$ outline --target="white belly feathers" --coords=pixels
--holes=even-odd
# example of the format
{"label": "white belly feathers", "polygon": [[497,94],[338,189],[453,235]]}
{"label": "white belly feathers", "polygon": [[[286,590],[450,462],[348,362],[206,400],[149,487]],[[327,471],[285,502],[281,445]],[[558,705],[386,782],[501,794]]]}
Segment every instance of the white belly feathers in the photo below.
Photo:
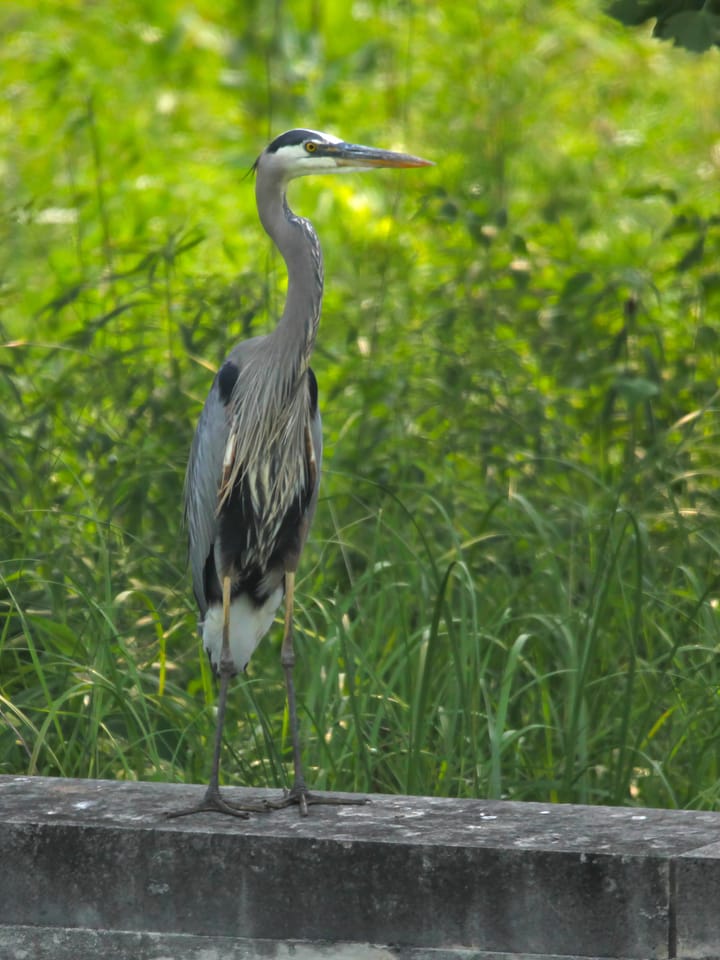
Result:
{"label": "white belly feathers", "polygon": [[[230,651],[237,672],[244,670],[259,642],[270,628],[283,596],[283,589],[281,584],[269,596],[263,605],[258,608],[246,594],[241,594],[231,601],[229,639]],[[222,646],[223,613],[221,605],[213,605],[208,609],[203,626],[203,647],[208,652],[214,669],[219,668]]]}

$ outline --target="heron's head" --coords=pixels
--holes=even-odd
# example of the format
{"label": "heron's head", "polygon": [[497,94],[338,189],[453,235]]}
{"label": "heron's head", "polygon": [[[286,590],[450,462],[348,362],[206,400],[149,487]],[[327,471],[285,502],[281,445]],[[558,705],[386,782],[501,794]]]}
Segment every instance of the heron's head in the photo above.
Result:
{"label": "heron's head", "polygon": [[293,129],[282,134],[273,140],[258,158],[254,167],[258,174],[270,174],[285,183],[292,179],[313,174],[354,172],[383,167],[420,167],[433,165],[431,161],[410,155],[345,142],[329,134],[305,129]]}

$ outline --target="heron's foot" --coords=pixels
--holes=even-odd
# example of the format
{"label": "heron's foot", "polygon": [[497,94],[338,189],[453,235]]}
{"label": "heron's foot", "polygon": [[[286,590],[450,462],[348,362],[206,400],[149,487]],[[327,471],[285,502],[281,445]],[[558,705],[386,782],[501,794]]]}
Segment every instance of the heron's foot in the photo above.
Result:
{"label": "heron's foot", "polygon": [[268,811],[284,809],[293,805],[297,805],[301,816],[307,816],[309,805],[331,805],[335,806],[354,805],[363,805],[370,802],[367,797],[342,797],[331,794],[309,792],[304,783],[296,783],[289,791],[285,791],[283,796],[276,800],[267,800],[263,801]]}
{"label": "heron's foot", "polygon": [[178,818],[199,813],[217,813],[247,819],[250,812],[262,812],[266,809],[262,802],[255,804],[251,803],[241,804],[231,803],[223,798],[218,789],[208,789],[204,797],[196,806],[177,811],[172,811],[166,814],[166,818],[171,819]]}

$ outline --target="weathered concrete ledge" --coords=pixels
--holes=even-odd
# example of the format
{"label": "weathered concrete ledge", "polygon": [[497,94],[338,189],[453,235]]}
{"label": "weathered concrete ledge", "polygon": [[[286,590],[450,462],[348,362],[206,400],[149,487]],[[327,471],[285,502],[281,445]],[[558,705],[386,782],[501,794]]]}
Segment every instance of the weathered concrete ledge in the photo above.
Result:
{"label": "weathered concrete ledge", "polygon": [[[168,821],[163,814],[198,800],[202,787],[0,776],[0,957],[4,960],[72,960],[101,956],[106,960],[253,960],[260,957],[333,958],[340,960],[550,960],[586,958],[598,960],[720,960],[720,813],[375,796],[367,806],[313,807],[305,820],[293,809],[236,820],[208,814]],[[238,799],[259,793],[237,789],[227,794]]]}

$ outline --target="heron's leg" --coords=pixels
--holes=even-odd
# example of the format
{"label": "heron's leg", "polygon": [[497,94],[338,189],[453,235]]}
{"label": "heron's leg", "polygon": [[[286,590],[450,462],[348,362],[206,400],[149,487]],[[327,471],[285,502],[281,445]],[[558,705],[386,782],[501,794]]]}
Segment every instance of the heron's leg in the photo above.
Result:
{"label": "heron's leg", "polygon": [[307,816],[309,805],[321,804],[330,805],[359,805],[367,802],[366,798],[345,798],[309,792],[305,782],[302,766],[299,731],[293,673],[295,658],[293,640],[293,619],[295,571],[285,571],[285,606],[284,633],[281,651],[281,662],[285,672],[289,718],[292,744],[294,775],[294,782],[290,791],[278,801],[268,800],[266,804],[268,809],[281,809],[297,802],[301,815]]}
{"label": "heron's leg", "polygon": [[301,815],[306,816],[308,812],[307,805],[307,790],[302,769],[302,765],[293,674],[295,659],[293,639],[293,619],[295,571],[288,571],[285,575],[285,605],[284,632],[281,653],[281,661],[285,674],[289,717],[293,756],[294,782],[291,793],[296,793]]}
{"label": "heron's leg", "polygon": [[194,807],[167,814],[168,818],[176,818],[200,812],[218,812],[244,818],[248,818],[248,811],[262,812],[265,808],[264,804],[235,805],[228,802],[221,796],[219,788],[219,774],[223,731],[229,683],[235,671],[229,645],[229,631],[231,592],[231,578],[227,576],[223,579],[223,623],[221,657],[219,667],[220,685],[211,774],[206,792],[201,802]]}

